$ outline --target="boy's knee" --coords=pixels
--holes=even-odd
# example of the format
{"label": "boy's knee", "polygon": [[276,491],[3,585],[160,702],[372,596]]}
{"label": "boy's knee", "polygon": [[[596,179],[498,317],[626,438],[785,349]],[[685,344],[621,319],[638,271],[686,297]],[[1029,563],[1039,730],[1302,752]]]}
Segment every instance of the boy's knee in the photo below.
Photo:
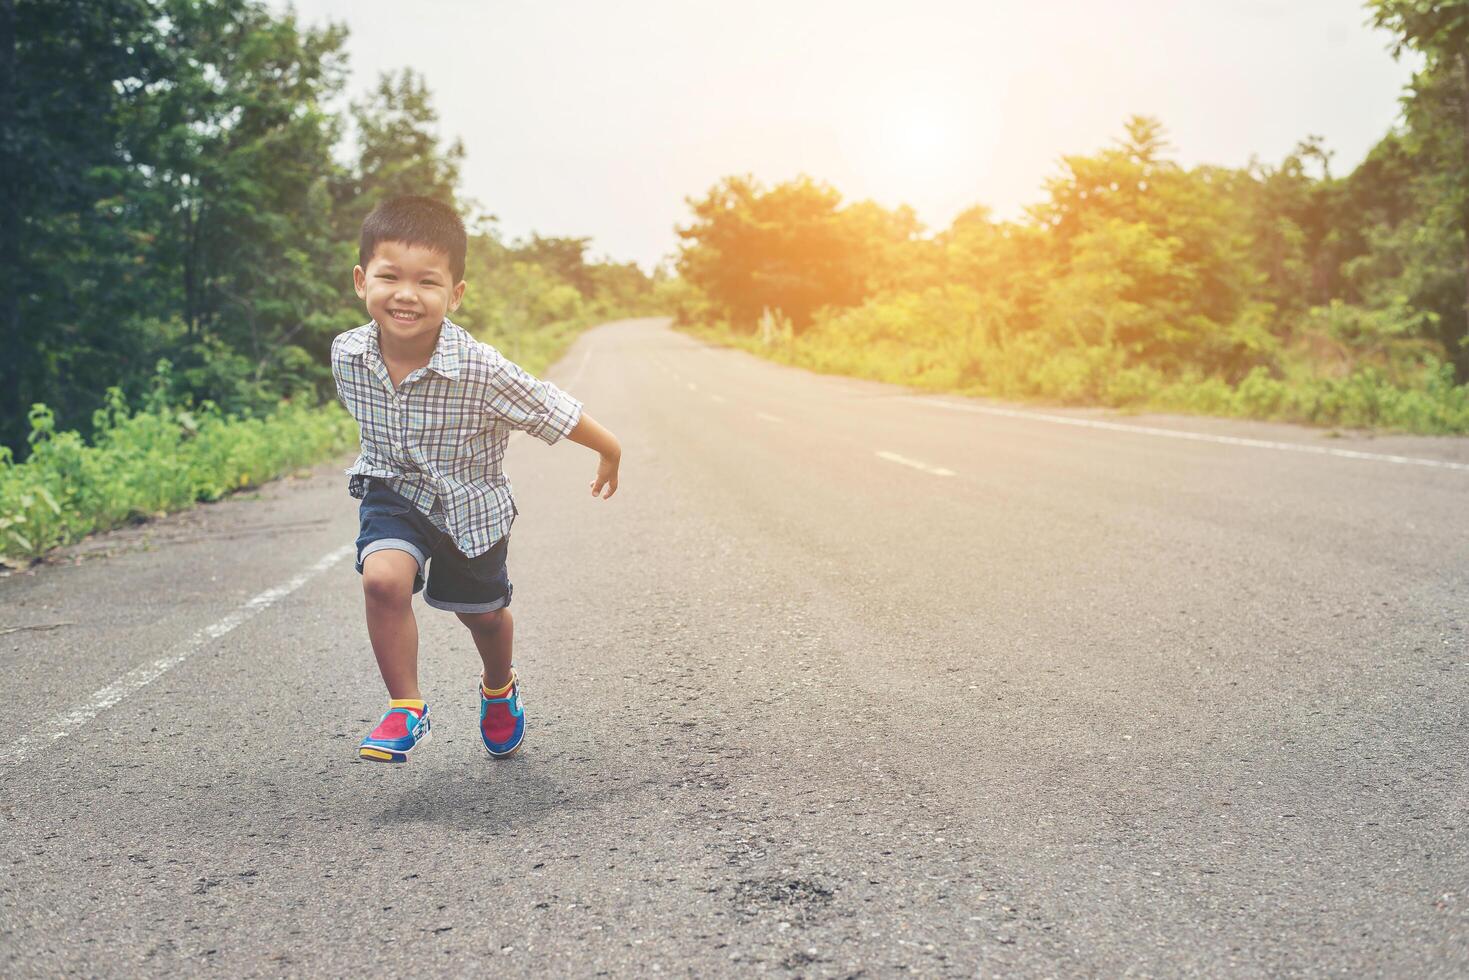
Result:
{"label": "boy's knee", "polygon": [[386,556],[388,552],[380,552],[369,556],[363,567],[362,581],[365,597],[369,603],[381,605],[398,605],[411,603],[414,581],[417,571],[416,561],[410,555],[400,553],[407,561],[382,560],[373,561],[380,554]]}
{"label": "boy's knee", "polygon": [[364,593],[368,602],[380,605],[399,605],[411,603],[412,594],[412,582],[388,575],[371,575],[364,573],[363,580]]}
{"label": "boy's knee", "polygon": [[457,618],[472,632],[494,632],[503,627],[509,616],[508,608],[502,608],[482,613],[459,613]]}

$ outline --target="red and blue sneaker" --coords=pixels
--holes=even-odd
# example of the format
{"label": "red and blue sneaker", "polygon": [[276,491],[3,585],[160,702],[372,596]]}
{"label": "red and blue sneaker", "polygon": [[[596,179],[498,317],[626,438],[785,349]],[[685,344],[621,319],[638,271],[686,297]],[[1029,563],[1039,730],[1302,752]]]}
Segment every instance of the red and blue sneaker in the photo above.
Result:
{"label": "red and blue sneaker", "polygon": [[403,763],[407,761],[408,754],[430,734],[429,711],[425,701],[410,699],[390,699],[390,707],[373,731],[365,737],[359,747],[359,756],[367,760],[390,763]]}
{"label": "red and blue sneaker", "polygon": [[490,756],[497,758],[507,757],[515,752],[522,743],[525,727],[524,710],[520,695],[517,675],[512,667],[510,680],[503,688],[492,690],[486,687],[482,677],[480,687],[480,733],[485,747]]}

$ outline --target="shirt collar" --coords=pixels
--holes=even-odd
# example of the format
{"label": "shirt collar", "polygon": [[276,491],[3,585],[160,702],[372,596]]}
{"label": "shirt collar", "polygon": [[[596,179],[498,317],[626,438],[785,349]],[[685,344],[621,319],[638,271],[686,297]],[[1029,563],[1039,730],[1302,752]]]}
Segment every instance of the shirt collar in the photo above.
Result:
{"label": "shirt collar", "polygon": [[460,358],[459,353],[459,339],[456,335],[459,329],[446,316],[442,322],[439,338],[435,350],[428,363],[427,367],[448,379],[457,380],[459,373]]}
{"label": "shirt collar", "polygon": [[[435,349],[426,366],[447,379],[458,380],[460,364],[460,343],[457,334],[461,330],[445,316],[441,324],[440,334]],[[363,355],[370,354],[380,359],[381,355],[379,344],[379,328],[375,321],[369,324],[370,329],[364,331],[348,353]]]}

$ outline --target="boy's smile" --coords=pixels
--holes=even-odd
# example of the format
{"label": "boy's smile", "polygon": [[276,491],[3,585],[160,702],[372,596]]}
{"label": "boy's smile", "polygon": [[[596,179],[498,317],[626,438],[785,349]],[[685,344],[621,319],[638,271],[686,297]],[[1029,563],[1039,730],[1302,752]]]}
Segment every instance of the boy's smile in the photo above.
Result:
{"label": "boy's smile", "polygon": [[390,356],[426,356],[432,352],[444,315],[458,307],[466,283],[453,281],[449,255],[436,249],[394,241],[383,241],[376,245],[365,269],[359,265],[353,269],[355,293],[365,301],[367,310],[379,328],[380,342]]}

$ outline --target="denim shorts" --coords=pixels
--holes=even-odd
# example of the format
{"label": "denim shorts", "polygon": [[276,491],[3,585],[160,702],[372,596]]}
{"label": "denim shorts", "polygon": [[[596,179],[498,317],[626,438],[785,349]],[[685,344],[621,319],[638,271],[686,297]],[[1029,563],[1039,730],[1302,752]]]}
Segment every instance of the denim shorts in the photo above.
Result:
{"label": "denim shorts", "polygon": [[356,567],[361,574],[365,558],[376,551],[397,550],[413,555],[419,566],[412,592],[424,591],[425,602],[433,607],[458,613],[484,613],[508,606],[514,590],[505,567],[509,536],[500,539],[485,553],[473,558],[466,557],[451,537],[436,527],[413,503],[389,488],[384,482],[371,478],[359,508],[360,521]]}

